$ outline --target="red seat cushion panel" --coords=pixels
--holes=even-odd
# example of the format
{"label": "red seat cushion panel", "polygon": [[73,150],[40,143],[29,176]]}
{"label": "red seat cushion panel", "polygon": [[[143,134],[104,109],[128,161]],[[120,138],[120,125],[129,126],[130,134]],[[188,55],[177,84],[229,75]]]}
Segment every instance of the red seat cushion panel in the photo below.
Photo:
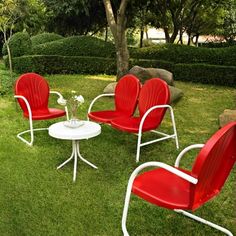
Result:
{"label": "red seat cushion panel", "polygon": [[[64,110],[57,109],[55,108],[47,108],[49,109],[41,110],[32,111],[32,120],[44,120],[56,118],[61,117],[67,114],[66,113]],[[29,118],[29,114],[25,112],[24,113],[24,117]]]}
{"label": "red seat cushion panel", "polygon": [[[141,120],[141,118],[139,117],[120,117],[122,118],[113,119],[111,122],[112,127],[113,127],[122,131],[124,131],[132,133],[138,133],[139,131],[139,127]],[[146,119],[144,123],[142,129],[143,132],[148,131],[149,131],[156,128],[156,123],[151,120],[152,119]]]}
{"label": "red seat cushion panel", "polygon": [[103,110],[105,111],[100,111],[90,112],[88,115],[89,118],[94,121],[104,123],[110,123],[111,121],[112,120],[118,117],[121,117],[125,115],[122,112],[110,110]]}
{"label": "red seat cushion panel", "polygon": [[[158,168],[141,174],[135,178],[132,189],[132,192],[136,195],[140,197],[153,204],[163,207],[171,209],[189,209],[190,201],[190,189],[191,183],[164,169]],[[188,171],[184,171],[185,173],[190,174]]]}

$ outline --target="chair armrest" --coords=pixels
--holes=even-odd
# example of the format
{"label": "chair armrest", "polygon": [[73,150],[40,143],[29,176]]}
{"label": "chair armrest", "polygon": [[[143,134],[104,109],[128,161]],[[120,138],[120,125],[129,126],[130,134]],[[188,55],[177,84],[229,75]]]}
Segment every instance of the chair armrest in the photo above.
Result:
{"label": "chair armrest", "polygon": [[63,98],[62,94],[56,91],[49,91],[50,94],[54,94],[58,95],[59,98]]}
{"label": "chair armrest", "polygon": [[150,108],[146,111],[141,120],[139,127],[139,132],[141,135],[143,124],[144,122],[149,113],[156,109],[165,108],[171,109],[170,110],[171,114],[174,118],[173,108],[169,105],[165,104],[167,105],[157,105]]}
{"label": "chair armrest", "polygon": [[92,107],[97,100],[102,97],[115,96],[115,94],[113,93],[109,93],[107,94],[103,94],[99,95],[93,99],[91,103],[90,104],[88,111],[88,115],[91,111]]}
{"label": "chair armrest", "polygon": [[20,95],[14,95],[14,98],[21,99],[25,102],[28,112],[29,116],[29,119],[32,120],[32,113],[30,105],[28,101],[24,96]]}
{"label": "chair armrest", "polygon": [[179,167],[179,164],[182,157],[189,151],[195,149],[201,148],[205,145],[203,144],[195,144],[191,145],[182,150],[179,154],[176,159],[175,164],[174,166],[177,167]]}
{"label": "chair armrest", "polygon": [[65,105],[63,103],[64,107],[65,106],[65,109],[67,120],[69,120],[69,116],[68,109],[66,105],[66,101],[63,97],[62,94],[56,91],[49,91],[50,94],[55,94],[59,97],[57,101],[58,104],[61,105],[63,105],[61,104],[60,104],[59,100],[64,100],[65,101]]}

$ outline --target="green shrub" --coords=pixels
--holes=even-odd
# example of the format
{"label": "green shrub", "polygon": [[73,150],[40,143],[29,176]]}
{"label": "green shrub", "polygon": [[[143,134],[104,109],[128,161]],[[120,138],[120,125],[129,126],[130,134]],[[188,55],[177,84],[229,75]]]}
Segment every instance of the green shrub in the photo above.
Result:
{"label": "green shrub", "polygon": [[32,72],[36,72],[42,74],[46,74],[44,73],[50,74],[61,73],[61,74],[65,73],[72,74],[70,73],[91,74],[103,73],[110,74],[115,74],[116,70],[116,64],[115,60],[111,58],[91,57],[78,57],[80,56],[75,57],[46,55],[37,55],[35,56],[26,56],[18,57],[13,59],[13,67],[15,71],[19,73]]}
{"label": "green shrub", "polygon": [[74,37],[70,37],[55,41],[43,44],[37,45],[33,47],[32,54],[35,55],[50,55],[71,56],[81,56],[104,57],[106,58],[115,57],[115,48],[113,44],[94,37],[86,36],[72,36]]}
{"label": "green shrub", "polygon": [[236,46],[232,47],[224,48],[201,48],[190,46],[185,45],[167,44],[162,44],[156,46],[144,48],[134,49],[130,50],[130,56],[133,58],[151,59],[169,61],[175,63],[184,63],[188,64],[195,63],[202,63],[216,65],[229,65],[236,66]]}
{"label": "green shrub", "polygon": [[174,78],[177,80],[185,81],[198,82],[206,84],[213,84],[218,85],[231,86],[236,87],[236,67],[234,66],[220,66],[204,64],[176,64],[173,69]]}
{"label": "green shrub", "polygon": [[[11,52],[12,57],[18,57],[24,55],[30,54],[32,46],[29,34],[26,32],[20,32],[13,34],[9,41],[9,45]],[[7,49],[5,43],[2,50],[3,55],[7,55]]]}
{"label": "green shrub", "polygon": [[31,37],[32,46],[34,47],[34,46],[45,43],[58,40],[61,39],[63,39],[63,36],[53,33],[41,33],[43,34],[39,34]]}

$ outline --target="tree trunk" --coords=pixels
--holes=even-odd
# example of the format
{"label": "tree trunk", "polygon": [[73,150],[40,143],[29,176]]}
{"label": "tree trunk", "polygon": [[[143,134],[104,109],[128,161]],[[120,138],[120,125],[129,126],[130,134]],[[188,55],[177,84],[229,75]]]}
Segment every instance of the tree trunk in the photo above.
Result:
{"label": "tree trunk", "polygon": [[10,76],[12,84],[12,86],[14,82],[13,79],[13,71],[12,60],[11,51],[9,45],[9,39],[7,39],[7,32],[5,28],[3,31],[4,36],[4,40],[7,50],[8,56],[9,66]]}
{"label": "tree trunk", "polygon": [[164,30],[166,43],[169,43],[170,42],[170,38],[168,29],[169,28],[165,27],[162,29]]}
{"label": "tree trunk", "polygon": [[106,13],[107,20],[113,36],[114,38],[116,50],[117,68],[117,80],[119,80],[122,76],[128,72],[129,66],[129,54],[127,45],[126,30],[126,19],[125,12],[128,0],[121,0],[120,6],[117,12],[117,18],[115,19],[112,6],[110,0],[103,0],[104,5]]}
{"label": "tree trunk", "polygon": [[106,24],[105,31],[105,42],[109,41],[108,40],[108,26]]}
{"label": "tree trunk", "polygon": [[143,46],[143,42],[144,30],[142,26],[140,29],[140,42],[139,47],[142,48]]}

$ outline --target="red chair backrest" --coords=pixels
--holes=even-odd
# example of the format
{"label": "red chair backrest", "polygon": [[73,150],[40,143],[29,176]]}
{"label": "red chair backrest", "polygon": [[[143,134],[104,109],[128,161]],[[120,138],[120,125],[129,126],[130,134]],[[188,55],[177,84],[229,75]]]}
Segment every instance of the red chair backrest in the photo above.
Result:
{"label": "red chair backrest", "polygon": [[221,129],[212,136],[207,142],[201,150],[198,155],[192,169],[192,175],[198,179],[198,183],[192,186],[190,198],[191,199],[192,209],[195,209],[202,205],[205,202],[219,193],[227,178],[230,172],[234,165],[236,158],[236,122],[232,122]]}
{"label": "red chair backrest", "polygon": [[[148,109],[154,106],[159,105],[168,105],[170,100],[170,94],[169,89],[167,83],[159,78],[152,78],[154,79],[147,80],[143,86],[140,92],[139,99],[138,107],[139,109],[140,117],[142,117]],[[166,108],[162,108],[158,109],[154,109],[151,113],[150,112],[147,118],[147,121],[154,122],[154,125],[158,126],[162,120],[166,110]]]}
{"label": "red chair backrest", "polygon": [[129,74],[127,74],[120,79],[116,86],[115,91],[115,103],[116,111],[119,111],[129,116],[133,115],[134,112],[136,107],[140,90],[141,86],[140,82],[139,82],[138,78],[133,75]]}
{"label": "red chair backrest", "polygon": [[[49,88],[47,81],[41,76],[35,73],[27,73],[22,75],[21,75],[16,82],[15,87],[15,94],[18,95],[24,96],[28,101],[30,105],[32,111],[37,110],[42,110],[40,111],[47,110],[48,108]],[[24,101],[22,99],[18,99],[18,101],[24,113],[28,113],[27,108]]]}

